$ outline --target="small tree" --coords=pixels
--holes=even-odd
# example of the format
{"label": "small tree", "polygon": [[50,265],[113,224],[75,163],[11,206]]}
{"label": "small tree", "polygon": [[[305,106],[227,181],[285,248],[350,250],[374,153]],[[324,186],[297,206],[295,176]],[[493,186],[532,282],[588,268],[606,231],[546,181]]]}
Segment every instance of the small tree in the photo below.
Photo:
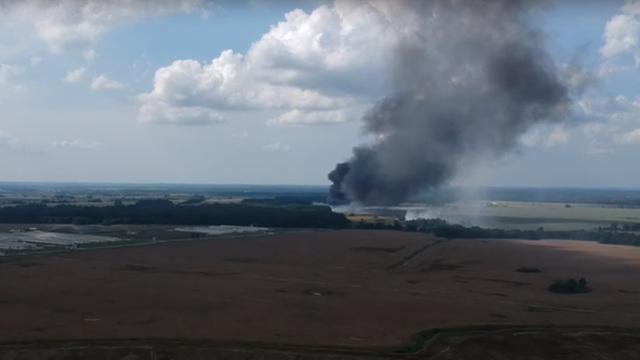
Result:
{"label": "small tree", "polygon": [[587,286],[587,281],[583,278],[579,279],[581,280],[570,279],[566,281],[557,281],[549,286],[548,290],[555,293],[566,294],[574,294],[587,293],[592,290]]}
{"label": "small tree", "polygon": [[587,282],[585,278],[580,278],[578,282],[578,289],[582,289],[583,290],[587,288]]}

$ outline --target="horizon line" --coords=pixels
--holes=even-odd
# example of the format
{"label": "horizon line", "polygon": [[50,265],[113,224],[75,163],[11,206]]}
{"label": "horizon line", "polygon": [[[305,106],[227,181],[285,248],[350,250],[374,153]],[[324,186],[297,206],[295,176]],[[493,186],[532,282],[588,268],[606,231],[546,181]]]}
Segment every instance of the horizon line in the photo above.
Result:
{"label": "horizon line", "polygon": [[[0,180],[0,186],[5,185],[72,185],[79,186],[83,185],[116,186],[192,186],[235,187],[243,187],[241,186],[253,187],[329,187],[331,184],[308,184],[282,183],[278,184],[270,183],[217,183],[187,182],[123,182],[117,181],[98,182],[90,181],[86,182],[76,181],[10,181]],[[640,191],[640,187],[604,186],[568,186],[528,185],[470,186],[461,186],[444,186],[439,189],[537,189],[560,190],[564,189],[581,190],[635,190]]]}

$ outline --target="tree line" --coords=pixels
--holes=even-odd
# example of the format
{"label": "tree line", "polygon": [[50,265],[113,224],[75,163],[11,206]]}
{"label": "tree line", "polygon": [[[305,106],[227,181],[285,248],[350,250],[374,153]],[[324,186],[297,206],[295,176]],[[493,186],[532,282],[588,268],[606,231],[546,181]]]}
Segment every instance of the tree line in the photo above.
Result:
{"label": "tree line", "polygon": [[354,224],[354,228],[365,229],[376,229],[423,232],[432,234],[438,237],[450,239],[458,238],[475,239],[521,239],[530,240],[549,239],[594,241],[607,244],[614,244],[636,246],[640,246],[640,235],[632,232],[617,230],[621,227],[597,228],[593,230],[561,231],[550,231],[540,227],[535,230],[529,230],[486,228],[475,226],[466,226],[458,224],[452,224],[440,219],[422,219],[402,222],[397,221],[393,224],[359,222]]}
{"label": "tree line", "polygon": [[305,228],[350,228],[350,222],[344,215],[332,212],[330,208],[319,206],[258,206],[243,204],[216,204],[193,206],[177,206],[168,201],[155,201],[144,200],[135,205],[121,206],[87,206],[65,205],[50,206],[42,205],[25,205],[4,207],[0,208],[0,223],[58,223],[82,225],[89,224],[101,224],[105,225],[120,224],[161,224],[184,225],[224,225]]}

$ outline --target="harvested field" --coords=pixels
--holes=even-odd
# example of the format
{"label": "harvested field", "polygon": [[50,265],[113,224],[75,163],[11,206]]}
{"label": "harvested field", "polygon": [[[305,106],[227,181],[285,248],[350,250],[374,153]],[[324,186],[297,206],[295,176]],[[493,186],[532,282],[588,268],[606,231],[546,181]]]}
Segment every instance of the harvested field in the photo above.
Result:
{"label": "harvested field", "polygon": [[486,326],[481,328],[440,329],[421,333],[405,346],[362,348],[326,346],[302,346],[279,344],[240,342],[221,342],[197,340],[126,340],[110,341],[106,340],[42,342],[0,345],[0,360],[31,359],[35,360],[54,359],[124,359],[151,360],[186,359],[190,360],[233,359],[251,360],[255,359],[288,360],[292,359],[307,360],[365,359],[374,360],[404,359],[499,360],[505,359],[518,360],[542,359],[589,360],[636,360],[640,355],[640,332],[635,330],[600,327],[586,328],[529,327],[517,326],[502,328]]}
{"label": "harvested field", "polygon": [[[377,231],[339,231],[278,234],[259,237],[203,240],[114,249],[92,250],[47,256],[1,259],[0,266],[0,341],[6,342],[48,340],[115,339],[188,339],[360,347],[397,345],[408,342],[414,334],[429,328],[489,324],[509,326],[513,324],[640,327],[640,248],[563,241],[460,240],[437,242],[426,234]],[[549,293],[546,287],[555,280],[585,277],[593,290],[590,294],[564,295]],[[521,273],[516,270],[523,267],[536,267],[541,273]]]}
{"label": "harvested field", "polygon": [[636,331],[623,331],[615,329],[597,328],[552,328],[546,327],[538,328],[532,327],[490,330],[486,329],[467,331],[454,331],[430,339],[425,342],[421,357],[426,359],[433,358],[448,360],[505,359],[517,360],[544,359],[609,360],[628,360],[640,358],[640,347],[637,342],[640,338],[640,333]]}

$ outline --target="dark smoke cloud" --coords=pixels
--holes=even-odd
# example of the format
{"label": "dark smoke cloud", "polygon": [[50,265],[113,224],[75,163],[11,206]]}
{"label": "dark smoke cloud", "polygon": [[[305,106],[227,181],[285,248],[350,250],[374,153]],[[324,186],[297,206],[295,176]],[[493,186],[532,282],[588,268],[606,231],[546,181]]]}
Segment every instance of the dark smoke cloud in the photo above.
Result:
{"label": "dark smoke cloud", "polygon": [[429,0],[423,1],[388,1],[383,10],[391,22],[403,27],[391,56],[394,62],[392,69],[393,90],[364,115],[364,132],[375,138],[372,143],[354,148],[352,157],[346,162],[338,164],[329,175],[332,197],[336,200],[349,200],[364,204],[390,205],[402,202],[417,192],[445,184],[454,177],[462,165],[481,159],[495,159],[516,146],[517,138],[538,123],[559,121],[566,115],[570,98],[568,89],[559,78],[558,69],[544,49],[542,36],[527,22],[529,1],[503,0]]}

